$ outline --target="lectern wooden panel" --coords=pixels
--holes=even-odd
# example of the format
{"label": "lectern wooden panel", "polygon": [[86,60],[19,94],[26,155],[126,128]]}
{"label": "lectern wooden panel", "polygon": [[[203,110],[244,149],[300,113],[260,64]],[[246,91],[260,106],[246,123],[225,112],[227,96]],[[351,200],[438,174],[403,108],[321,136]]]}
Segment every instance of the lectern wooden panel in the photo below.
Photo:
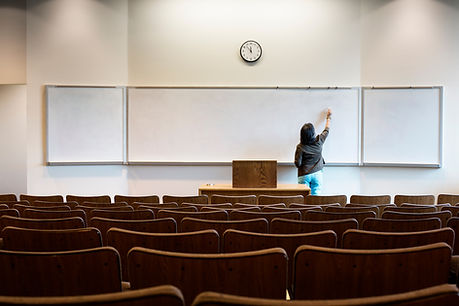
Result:
{"label": "lectern wooden panel", "polygon": [[232,165],[232,188],[277,188],[277,160],[233,160]]}

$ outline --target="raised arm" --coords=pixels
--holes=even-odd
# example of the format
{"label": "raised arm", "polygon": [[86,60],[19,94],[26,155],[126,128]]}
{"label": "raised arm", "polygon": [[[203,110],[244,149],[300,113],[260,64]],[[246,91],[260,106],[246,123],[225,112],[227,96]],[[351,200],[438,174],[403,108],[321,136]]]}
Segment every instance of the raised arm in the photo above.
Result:
{"label": "raised arm", "polygon": [[329,107],[327,112],[326,119],[326,123],[325,128],[328,129],[329,129],[330,125],[331,118],[332,112],[330,108]]}

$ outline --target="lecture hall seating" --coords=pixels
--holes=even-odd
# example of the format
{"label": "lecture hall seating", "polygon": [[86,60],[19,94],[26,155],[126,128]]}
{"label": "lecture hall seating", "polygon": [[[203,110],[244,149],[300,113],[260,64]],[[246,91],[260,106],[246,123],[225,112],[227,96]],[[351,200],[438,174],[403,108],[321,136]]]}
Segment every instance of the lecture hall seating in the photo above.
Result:
{"label": "lecture hall seating", "polygon": [[261,218],[246,220],[208,220],[198,219],[186,217],[181,220],[181,226],[182,232],[189,232],[202,230],[209,229],[215,229],[222,238],[224,232],[229,229],[233,229],[251,232],[268,233],[268,222],[265,218]]}
{"label": "lecture hall seating", "polygon": [[361,228],[363,230],[381,232],[407,232],[424,231],[437,229],[441,228],[441,220],[435,216],[430,218],[420,219],[391,219],[373,218],[369,218],[365,219]]}

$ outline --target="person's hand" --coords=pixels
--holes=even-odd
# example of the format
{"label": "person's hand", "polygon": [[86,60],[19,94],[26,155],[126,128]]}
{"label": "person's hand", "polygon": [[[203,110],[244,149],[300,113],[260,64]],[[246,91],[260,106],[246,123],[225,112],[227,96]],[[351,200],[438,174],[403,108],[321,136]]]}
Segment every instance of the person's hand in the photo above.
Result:
{"label": "person's hand", "polygon": [[331,119],[332,112],[330,108],[328,108],[327,112],[326,119]]}

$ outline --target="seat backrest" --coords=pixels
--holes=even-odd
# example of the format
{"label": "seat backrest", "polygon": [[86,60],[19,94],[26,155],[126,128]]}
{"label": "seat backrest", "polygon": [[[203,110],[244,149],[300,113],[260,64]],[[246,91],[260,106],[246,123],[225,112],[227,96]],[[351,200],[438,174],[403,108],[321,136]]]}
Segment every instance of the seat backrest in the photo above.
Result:
{"label": "seat backrest", "polygon": [[435,199],[434,195],[395,195],[394,199],[394,203],[398,206],[399,206],[403,203],[416,204],[431,204],[429,205],[435,204]]}
{"label": "seat backrest", "polygon": [[43,207],[47,207],[64,206],[62,205],[68,206],[72,209],[76,209],[74,208],[79,204],[76,202],[60,202],[58,203],[50,201],[34,201],[29,204],[31,206]]}
{"label": "seat backrest", "polygon": [[459,202],[459,195],[457,194],[439,194],[437,198],[437,202],[438,204],[449,203],[452,205],[458,204]]}
{"label": "seat backrest", "polygon": [[140,206],[143,206],[145,210],[145,208],[151,209],[156,208],[168,209],[171,208],[178,208],[179,206],[178,204],[174,202],[168,203],[153,203],[155,204],[138,202],[134,202],[130,205],[136,210],[139,209]]}
{"label": "seat backrest", "polygon": [[91,207],[79,205],[74,209],[79,209],[84,211],[86,215],[87,220],[89,223],[89,221],[92,217],[92,212],[95,210],[117,211],[133,211],[133,207],[129,206],[108,207],[101,207],[97,208],[95,207]]}
{"label": "seat backrest", "polygon": [[183,196],[167,195],[163,195],[162,200],[163,203],[167,203],[174,202],[178,204],[179,205],[183,203],[183,202],[190,203],[203,204],[207,204],[209,203],[209,199],[207,195],[189,196]]}
{"label": "seat backrest", "polygon": [[184,306],[184,301],[183,296],[179,289],[173,286],[168,285],[160,286],[136,290],[130,290],[119,292],[99,294],[57,297],[32,297],[0,296],[0,305],[34,305],[38,306],[73,305],[80,305],[123,306],[163,305],[174,306]]}
{"label": "seat backrest", "polygon": [[203,230],[208,229],[215,229],[221,238],[224,232],[229,229],[236,229],[251,232],[268,233],[268,222],[266,219],[262,218],[247,220],[206,220],[186,217],[181,220],[181,226],[182,232],[187,232]]}
{"label": "seat backrest", "polygon": [[123,281],[129,281],[128,272],[127,253],[134,247],[143,247],[158,250],[179,252],[188,253],[218,253],[220,249],[220,238],[218,234],[215,230],[206,230],[194,232],[182,233],[150,233],[130,231],[117,228],[111,228],[107,233],[107,244],[117,249],[121,257],[122,269],[122,275]]}
{"label": "seat backrest", "polygon": [[0,217],[4,215],[8,216],[19,217],[20,215],[18,210],[14,209],[6,208],[8,209],[0,209]]}
{"label": "seat backrest", "polygon": [[29,209],[25,209],[21,215],[21,216],[25,218],[38,219],[54,219],[59,218],[78,217],[83,218],[81,219],[86,220],[86,215],[84,211],[79,209],[73,210],[67,210],[57,211],[51,210]]}
{"label": "seat backrest", "polygon": [[278,207],[274,207],[270,205],[267,205],[262,208],[262,212],[280,212],[285,211],[283,212],[290,211],[299,211],[301,214],[301,218],[299,219],[304,219],[304,215],[305,215],[307,211],[312,210],[322,211],[322,209],[318,206],[314,206],[302,208],[290,208]]}
{"label": "seat backrest", "polygon": [[371,218],[365,219],[361,228],[362,230],[382,232],[408,232],[423,231],[437,229],[441,228],[441,220],[435,217],[434,218],[418,219],[393,219]]}
{"label": "seat backrest", "polygon": [[160,210],[157,215],[158,218],[172,218],[176,221],[177,225],[177,232],[181,232],[181,220],[186,217],[201,219],[212,220],[228,220],[228,216],[227,212],[223,210],[217,211],[194,212],[177,211],[165,210]]}
{"label": "seat backrest", "polygon": [[89,226],[91,226],[99,229],[102,235],[103,244],[106,245],[107,237],[107,233],[110,228],[114,227],[129,230],[141,232],[162,233],[173,233],[177,232],[177,228],[175,220],[172,218],[157,219],[143,220],[129,220],[109,219],[103,218],[95,217],[90,219]]}
{"label": "seat backrest", "polygon": [[[252,211],[259,212],[261,211],[261,207],[255,206],[251,207],[237,208],[231,207],[233,208],[222,208],[210,206],[206,206],[208,207],[202,207],[200,211],[204,212],[207,211],[219,211],[223,210],[227,212],[229,214],[233,211],[237,210],[248,211]],[[216,205],[218,205],[217,203]]]}
{"label": "seat backrest", "polygon": [[91,196],[82,196],[70,195],[66,195],[66,201],[70,202],[71,201],[79,203],[77,204],[82,206],[84,202],[103,203],[111,203],[111,199],[109,195]]}
{"label": "seat backrest", "polygon": [[91,217],[97,217],[111,219],[134,220],[143,220],[154,219],[154,214],[152,210],[146,209],[137,210],[129,211],[125,211],[96,209],[96,210],[91,211]]}
{"label": "seat backrest", "polygon": [[238,253],[214,254],[196,254],[169,252],[135,247],[128,254],[128,265],[131,288],[135,289],[164,284],[170,284],[179,288],[183,293],[186,304],[190,305],[196,295],[204,291],[211,290],[248,296],[264,297],[280,299],[285,298],[287,277],[287,255],[283,249],[277,248]]}
{"label": "seat backrest", "polygon": [[135,202],[148,203],[159,203],[160,199],[158,195],[154,195],[136,196],[116,195],[114,197],[114,201],[115,203],[122,202],[129,204],[127,205],[133,205],[131,204]]}
{"label": "seat backrest", "polygon": [[229,216],[229,220],[244,220],[260,218],[264,218],[270,223],[272,219],[276,218],[280,218],[296,220],[301,220],[301,213],[295,210],[291,211],[271,212],[259,212],[245,211],[237,210],[231,212]]}
{"label": "seat backrest", "polygon": [[435,212],[437,211],[436,207],[432,206],[421,206],[417,207],[409,206],[410,207],[405,206],[403,206],[407,204],[401,204],[401,206],[391,207],[385,207],[383,211],[383,212],[390,211],[399,212],[418,213]]}
{"label": "seat backrest", "polygon": [[327,230],[331,230],[335,232],[337,236],[337,246],[340,247],[341,245],[342,234],[349,229],[358,229],[358,224],[357,220],[352,218],[348,219],[331,220],[321,221],[305,221],[291,220],[275,218],[271,222],[270,227],[271,233],[278,234],[308,233],[322,231]]}
{"label": "seat backrest", "polygon": [[333,299],[374,296],[399,293],[447,283],[451,256],[451,249],[446,243],[437,243],[429,245],[409,248],[378,250],[356,250],[329,248],[310,246],[302,246],[297,249],[294,259],[294,299]]}
{"label": "seat backrest", "polygon": [[383,204],[390,204],[391,202],[391,196],[389,195],[351,195],[349,203],[360,204],[368,204],[372,205]]}
{"label": "seat backrest", "polygon": [[441,208],[441,211],[450,211],[452,215],[452,217],[458,217],[459,215],[459,206],[446,206]]}
{"label": "seat backrest", "polygon": [[20,197],[19,197],[21,201],[28,201],[30,204],[36,201],[40,201],[59,202],[64,202],[64,199],[62,195],[46,195],[48,196],[42,195],[36,195],[20,194]]}
{"label": "seat backrest", "polygon": [[17,196],[14,194],[0,194],[0,202],[5,201],[17,201]]}
{"label": "seat backrest", "polygon": [[316,301],[312,300],[288,300],[257,298],[218,293],[216,292],[204,292],[198,295],[194,301],[193,306],[262,306],[274,305],[279,306],[312,306],[335,305],[345,306],[376,305],[420,306],[455,305],[459,304],[458,288],[454,285],[444,284],[417,290],[396,294],[371,297],[367,297],[348,299],[343,299],[321,300]]}
{"label": "seat backrest", "polygon": [[385,249],[404,248],[431,244],[439,242],[443,242],[449,245],[453,250],[454,244],[454,232],[450,227],[426,231],[410,232],[377,232],[351,229],[346,231],[343,235],[342,246],[345,249]]}
{"label": "seat backrest", "polygon": [[305,197],[304,202],[305,204],[314,205],[331,204],[338,203],[342,206],[344,206],[347,202],[347,196],[345,195],[309,195]]}
{"label": "seat backrest", "polygon": [[[221,249],[223,253],[228,253],[252,251],[278,247],[283,249],[286,251],[288,258],[293,259],[296,249],[300,246],[305,244],[333,248],[335,249],[337,240],[336,233],[330,230],[311,233],[289,234],[277,234],[255,233],[229,229],[223,235]],[[289,260],[288,263],[288,288],[291,289],[292,283],[293,261]]]}
{"label": "seat backrest", "polygon": [[300,208],[315,207],[319,207],[323,210],[325,210],[326,207],[332,206],[337,207],[341,207],[341,204],[337,203],[327,204],[301,204],[293,203],[289,205],[288,208]]}
{"label": "seat backrest", "polygon": [[282,196],[263,195],[259,195],[258,198],[258,205],[267,205],[274,204],[283,203],[287,205],[294,203],[304,203],[304,195]]}
{"label": "seat backrest", "polygon": [[347,205],[344,207],[336,207],[330,206],[332,207],[326,207],[325,210],[327,212],[347,213],[367,212],[370,211],[374,212],[376,215],[376,217],[379,213],[379,208],[375,206],[361,207],[348,207]]}
{"label": "seat backrest", "polygon": [[313,211],[309,211],[304,215],[304,220],[311,221],[320,221],[333,220],[346,219],[353,218],[357,220],[359,224],[359,227],[361,227],[363,222],[366,218],[376,218],[376,213],[372,211],[360,212],[341,212],[343,213],[335,212],[327,212]]}
{"label": "seat backrest", "polygon": [[0,265],[2,269],[0,276],[0,295],[33,296],[67,296],[87,294],[94,294],[121,291],[121,284],[120,261],[118,253],[114,248],[108,247],[61,252],[25,252],[0,250]]}
{"label": "seat backrest", "polygon": [[24,216],[24,213],[26,209],[32,209],[45,211],[45,210],[64,211],[70,211],[70,207],[65,205],[51,206],[41,207],[29,205],[19,204],[15,204],[14,206],[13,204],[13,209],[15,209],[19,211],[21,217]]}
{"label": "seat backrest", "polygon": [[6,227],[1,231],[1,236],[3,239],[3,249],[17,251],[46,252],[63,251],[94,248],[102,246],[102,240],[100,231],[98,229],[90,227],[77,229],[49,230],[30,229],[13,227]]}
{"label": "seat backrest", "polygon": [[8,216],[0,216],[0,230],[7,226],[11,226],[24,228],[41,229],[66,229],[85,228],[85,222],[82,218],[78,217],[74,217],[53,219],[33,219],[16,217]]}
{"label": "seat backrest", "polygon": [[440,219],[442,223],[442,227],[446,226],[446,223],[449,218],[451,218],[451,212],[447,211],[436,212],[416,213],[397,212],[391,211],[386,211],[388,212],[383,212],[382,217],[384,219],[423,219],[435,217]]}
{"label": "seat backrest", "polygon": [[231,208],[233,207],[231,203],[210,204],[203,204],[189,203],[185,203],[185,202],[180,204],[180,207],[188,207],[192,206],[197,208],[198,211],[202,210],[202,208]]}
{"label": "seat backrest", "polygon": [[160,210],[174,211],[189,212],[198,212],[198,210],[196,207],[192,206],[171,207],[168,207],[166,208],[161,205],[161,207],[154,207],[150,205],[146,206],[142,205],[137,208],[138,209],[148,209],[152,210],[155,216],[156,217],[157,217]]}
{"label": "seat backrest", "polygon": [[234,196],[228,195],[217,195],[215,194],[210,196],[210,203],[214,204],[225,203],[229,203],[233,204],[237,203],[250,204],[257,204],[257,199],[256,195],[232,195]]}
{"label": "seat backrest", "polygon": [[[3,205],[7,205],[10,209],[14,207],[13,206],[18,204],[26,206],[28,206],[31,204],[27,201],[1,201],[0,204]],[[58,204],[54,204],[56,205],[60,205],[60,203]]]}
{"label": "seat backrest", "polygon": [[126,202],[104,203],[93,202],[87,201],[85,201],[78,205],[81,206],[96,208],[112,208],[125,207],[129,207],[129,206]]}
{"label": "seat backrest", "polygon": [[447,222],[447,226],[455,231],[455,240],[454,244],[453,255],[459,255],[459,217],[451,217]]}

